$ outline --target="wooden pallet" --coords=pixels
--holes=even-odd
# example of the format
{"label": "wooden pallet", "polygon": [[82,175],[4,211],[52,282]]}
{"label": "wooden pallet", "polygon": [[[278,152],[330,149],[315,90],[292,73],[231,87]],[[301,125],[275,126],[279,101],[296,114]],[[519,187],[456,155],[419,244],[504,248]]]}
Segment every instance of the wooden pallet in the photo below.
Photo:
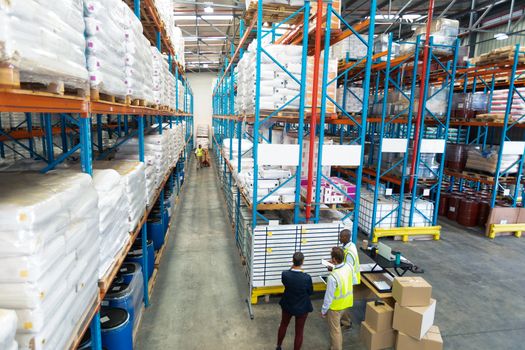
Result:
{"label": "wooden pallet", "polygon": [[[301,7],[297,7],[284,4],[263,4],[263,22],[272,23],[282,22],[284,20],[299,9]],[[252,20],[256,20],[257,18],[258,7],[257,2],[251,2],[249,6],[246,11],[245,19],[246,24],[251,23]]]}
{"label": "wooden pallet", "polygon": [[[133,106],[137,106],[146,107],[148,106],[148,102],[146,100],[142,99],[132,99],[131,101],[131,105]],[[156,106],[155,104],[154,106]]]}
{"label": "wooden pallet", "polygon": [[462,171],[462,174],[469,177],[486,181],[494,181],[494,176],[491,174],[476,172],[474,172],[466,170],[467,171]]}
{"label": "wooden pallet", "polygon": [[49,77],[49,80],[45,82],[25,82],[21,80],[20,70],[11,65],[0,64],[0,88],[15,89],[35,93],[47,93],[62,96],[81,97],[83,98],[89,96],[89,89],[87,88],[72,87],[65,84],[63,80],[58,79],[58,77]]}
{"label": "wooden pallet", "polygon": [[[472,58],[470,62],[477,66],[492,65],[500,66],[505,66],[512,65],[514,59],[515,53],[515,46],[506,46],[494,50],[488,53],[485,53],[479,56]],[[521,54],[518,56],[519,63],[525,63],[525,56]]]}
{"label": "wooden pallet", "polygon": [[123,96],[125,97],[110,95],[112,94],[107,94],[102,92],[97,89],[91,89],[91,101],[98,102],[104,102],[117,103],[126,105],[130,105],[131,100],[129,96]]}

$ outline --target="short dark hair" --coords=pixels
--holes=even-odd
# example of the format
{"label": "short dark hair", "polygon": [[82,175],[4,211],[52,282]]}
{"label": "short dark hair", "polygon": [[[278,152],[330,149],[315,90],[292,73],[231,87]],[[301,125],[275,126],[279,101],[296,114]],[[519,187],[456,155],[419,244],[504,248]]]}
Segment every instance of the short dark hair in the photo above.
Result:
{"label": "short dark hair", "polygon": [[296,266],[300,266],[303,264],[304,260],[304,256],[302,252],[295,252],[293,255],[293,265]]}
{"label": "short dark hair", "polygon": [[340,233],[339,237],[341,241],[344,237],[346,239],[344,240],[350,241],[351,233],[349,229],[343,229]]}
{"label": "short dark hair", "polygon": [[342,248],[338,247],[333,247],[331,252],[331,256],[334,261],[338,264],[342,263],[344,260],[344,252]]}

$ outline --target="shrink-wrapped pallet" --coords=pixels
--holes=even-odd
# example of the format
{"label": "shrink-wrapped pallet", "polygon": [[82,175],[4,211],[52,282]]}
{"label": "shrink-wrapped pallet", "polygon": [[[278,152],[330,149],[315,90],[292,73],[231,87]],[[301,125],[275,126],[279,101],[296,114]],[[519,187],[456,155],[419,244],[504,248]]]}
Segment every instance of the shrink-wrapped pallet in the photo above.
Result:
{"label": "shrink-wrapped pallet", "polygon": [[96,90],[100,93],[108,94],[116,97],[123,98],[127,95],[126,78],[126,73],[124,67],[126,50],[125,45],[125,26],[124,17],[126,5],[120,0],[84,0],[85,23],[86,27],[86,59],[90,77],[91,88]]}
{"label": "shrink-wrapped pallet", "polygon": [[15,335],[17,327],[17,317],[16,313],[12,310],[0,309],[0,349],[10,350],[14,350],[18,349],[18,345],[15,340]]}
{"label": "shrink-wrapped pallet", "polygon": [[0,307],[8,307],[14,309],[18,317],[17,333],[16,338],[21,349],[51,349],[64,348],[72,336],[73,329],[80,321],[81,315],[85,313],[95,300],[97,295],[98,227],[98,197],[89,175],[65,170],[57,170],[45,175],[34,173],[10,173],[0,174],[0,190],[3,195],[0,201],[0,221],[4,224],[0,236],[1,246],[15,248],[0,252]]}
{"label": "shrink-wrapped pallet", "polygon": [[84,90],[88,88],[88,75],[85,65],[85,57],[84,53],[85,45],[82,0],[59,0],[50,2],[34,0],[13,0],[0,2],[0,68],[14,67],[13,83],[18,83],[16,76],[18,71],[22,82],[41,83],[48,86],[54,84]]}

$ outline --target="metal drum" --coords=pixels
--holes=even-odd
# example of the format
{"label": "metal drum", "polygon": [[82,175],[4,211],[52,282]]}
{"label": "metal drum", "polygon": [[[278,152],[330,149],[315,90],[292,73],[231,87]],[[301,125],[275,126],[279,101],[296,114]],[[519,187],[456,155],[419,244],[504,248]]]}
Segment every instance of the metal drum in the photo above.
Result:
{"label": "metal drum", "polygon": [[102,339],[102,345],[109,350],[133,350],[133,326],[129,314],[124,308],[102,307],[100,312],[100,316]]}
{"label": "metal drum", "polygon": [[134,317],[135,313],[133,299],[132,289],[129,284],[121,283],[113,283],[107,293],[102,303],[103,306],[108,306],[112,307],[125,309],[129,313],[132,324],[134,321]]}
{"label": "metal drum", "polygon": [[442,193],[440,197],[439,205],[438,210],[438,214],[441,216],[446,216],[448,211],[448,202],[450,195],[449,193]]}
{"label": "metal drum", "polygon": [[[144,271],[143,261],[143,257],[141,243],[141,237],[139,236],[132,247],[126,258],[126,262],[134,262],[140,264]],[[152,276],[154,269],[154,263],[155,259],[154,252],[154,246],[152,241],[148,239],[147,243],[148,263],[148,280]]]}
{"label": "metal drum", "polygon": [[477,199],[464,198],[460,201],[459,208],[457,218],[457,222],[462,225],[468,227],[473,227],[478,225],[479,203]]}
{"label": "metal drum", "polygon": [[468,146],[464,144],[447,144],[446,150],[445,163],[446,167],[451,170],[460,172],[464,170],[466,165],[468,153]]}
{"label": "metal drum", "polygon": [[451,220],[456,220],[458,215],[459,205],[462,198],[460,195],[454,194],[448,198],[448,203],[447,218]]}
{"label": "metal drum", "polygon": [[487,200],[483,200],[479,202],[478,224],[478,226],[480,226],[484,227],[488,219],[490,212],[490,202]]}

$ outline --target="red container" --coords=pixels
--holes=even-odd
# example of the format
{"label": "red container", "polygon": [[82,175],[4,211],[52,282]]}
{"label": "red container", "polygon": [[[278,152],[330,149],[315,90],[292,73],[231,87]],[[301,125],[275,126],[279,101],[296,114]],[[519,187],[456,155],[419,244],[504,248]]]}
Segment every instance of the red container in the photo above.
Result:
{"label": "red container", "polygon": [[460,195],[452,194],[448,199],[448,203],[447,218],[451,220],[457,220],[459,210],[459,206],[462,198]]}
{"label": "red container", "polygon": [[442,193],[440,197],[438,212],[438,215],[442,216],[446,216],[448,211],[448,202],[450,195],[449,193]]}
{"label": "red container", "polygon": [[468,198],[464,198],[460,200],[459,208],[457,218],[457,222],[462,225],[468,227],[474,227],[478,225],[479,213],[479,209],[480,207],[479,202],[475,197],[474,199]]}
{"label": "red container", "polygon": [[482,226],[483,227],[485,226],[488,219],[489,213],[490,215],[490,205],[489,201],[485,200],[481,200],[479,204],[478,222],[478,226]]}

